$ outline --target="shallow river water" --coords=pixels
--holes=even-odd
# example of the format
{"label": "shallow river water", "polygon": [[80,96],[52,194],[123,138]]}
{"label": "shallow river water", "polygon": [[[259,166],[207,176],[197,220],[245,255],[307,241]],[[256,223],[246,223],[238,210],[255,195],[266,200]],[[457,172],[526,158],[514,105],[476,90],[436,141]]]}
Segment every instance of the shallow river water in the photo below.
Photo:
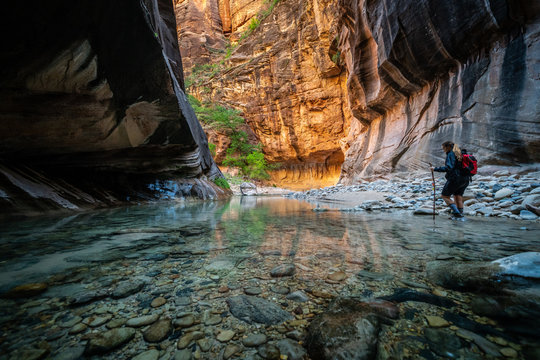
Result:
{"label": "shallow river water", "polygon": [[[377,347],[378,358],[489,358],[504,357],[527,358],[538,351],[538,335],[508,332],[496,319],[474,314],[468,305],[476,295],[442,288],[430,283],[426,276],[426,264],[433,260],[462,262],[489,261],[526,251],[540,251],[539,224],[489,218],[474,218],[460,224],[438,216],[435,223],[430,216],[414,216],[409,211],[369,212],[313,211],[314,204],[276,197],[237,197],[225,202],[164,203],[77,214],[63,217],[46,217],[15,221],[3,221],[0,231],[0,348],[0,359],[22,359],[43,358],[62,359],[95,358],[126,359],[141,355],[140,359],[171,359],[272,358],[274,349],[281,351],[282,358],[306,358],[302,347],[309,323],[336,297],[352,297],[362,300],[386,297],[396,304],[400,315],[382,326]],[[268,300],[290,314],[290,320],[273,324],[243,321],[232,314],[227,300],[242,293]],[[136,329],[120,342],[93,356],[87,344],[110,329]],[[454,301],[458,305],[450,308],[423,301],[404,301],[389,297],[404,289]],[[294,274],[278,277],[270,275],[273,269],[282,264],[294,264]],[[128,320],[156,314],[154,321],[130,326]],[[443,329],[449,335],[446,340],[433,333],[427,340],[425,328]],[[37,284],[30,293],[7,291],[24,284]],[[266,339],[254,345],[245,339],[254,334],[263,334]],[[152,326],[158,337],[148,335]],[[479,338],[461,330],[474,332]]]}

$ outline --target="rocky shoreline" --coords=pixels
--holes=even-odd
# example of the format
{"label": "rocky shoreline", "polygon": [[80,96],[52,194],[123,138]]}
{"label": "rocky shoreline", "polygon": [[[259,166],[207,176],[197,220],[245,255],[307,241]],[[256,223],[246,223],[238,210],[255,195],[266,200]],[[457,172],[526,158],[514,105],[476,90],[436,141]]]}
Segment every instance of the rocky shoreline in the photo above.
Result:
{"label": "rocky shoreline", "polygon": [[[336,207],[341,211],[371,211],[397,209],[409,210],[419,215],[433,215],[433,191],[432,180],[430,176],[414,174],[408,175],[401,175],[397,174],[390,179],[381,179],[373,181],[365,181],[355,185],[339,185],[300,192],[292,192],[283,196],[295,199],[311,201],[329,206],[318,207],[314,210],[323,211]],[[540,193],[540,171],[532,171],[520,174],[513,174],[508,171],[501,170],[489,175],[476,175],[464,194],[465,205],[464,212],[465,216],[473,216],[496,217],[535,221],[539,221]],[[444,178],[439,173],[436,177],[436,215],[447,216],[450,212],[444,202],[440,197],[440,192],[445,182]]]}

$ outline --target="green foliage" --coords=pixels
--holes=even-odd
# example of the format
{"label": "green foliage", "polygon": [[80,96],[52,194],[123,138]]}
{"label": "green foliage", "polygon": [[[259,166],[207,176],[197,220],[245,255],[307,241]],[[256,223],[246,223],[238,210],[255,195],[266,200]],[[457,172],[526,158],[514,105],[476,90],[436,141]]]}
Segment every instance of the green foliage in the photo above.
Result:
{"label": "green foliage", "polygon": [[222,70],[224,62],[218,62],[220,63],[206,64],[196,64],[191,70],[191,74],[185,78],[185,85],[186,89],[188,89],[195,84],[197,86],[202,84],[217,74]]}
{"label": "green foliage", "polygon": [[230,189],[230,185],[229,184],[225,178],[220,177],[213,180],[214,183],[218,186],[225,189]]}
{"label": "green foliage", "polygon": [[208,143],[209,149],[213,158],[214,157],[216,156],[216,152],[217,148],[216,144],[212,143]]}
{"label": "green foliage", "polygon": [[252,32],[258,28],[261,22],[258,18],[257,16],[256,16],[251,19],[251,20],[248,27],[251,32]]}
{"label": "green foliage", "polygon": [[338,52],[334,54],[331,58],[331,59],[336,65],[340,65],[341,64],[340,55],[341,55],[340,51],[336,51]]}

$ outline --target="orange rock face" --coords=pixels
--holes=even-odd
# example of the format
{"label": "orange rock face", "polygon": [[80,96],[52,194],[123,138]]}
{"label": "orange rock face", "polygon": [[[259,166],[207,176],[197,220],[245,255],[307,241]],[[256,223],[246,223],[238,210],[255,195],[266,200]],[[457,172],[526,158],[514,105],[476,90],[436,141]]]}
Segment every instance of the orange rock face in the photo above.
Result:
{"label": "orange rock face", "polygon": [[[271,172],[272,182],[293,188],[305,188],[331,185],[337,182],[344,157],[344,140],[348,133],[351,116],[347,106],[346,83],[346,74],[341,67],[336,45],[337,25],[331,12],[336,10],[331,2],[312,1],[302,2],[283,1],[277,4],[271,13],[247,39],[241,42],[224,64],[225,70],[198,88],[192,90],[200,97],[208,97],[214,102],[223,103],[241,110],[249,126],[262,144],[265,156],[270,163],[279,164],[279,169]],[[233,40],[247,29],[252,17],[270,6],[263,1],[229,1],[220,1],[221,14],[229,12]],[[219,144],[224,142],[208,136]],[[225,18],[222,23],[227,25],[229,20]]]}

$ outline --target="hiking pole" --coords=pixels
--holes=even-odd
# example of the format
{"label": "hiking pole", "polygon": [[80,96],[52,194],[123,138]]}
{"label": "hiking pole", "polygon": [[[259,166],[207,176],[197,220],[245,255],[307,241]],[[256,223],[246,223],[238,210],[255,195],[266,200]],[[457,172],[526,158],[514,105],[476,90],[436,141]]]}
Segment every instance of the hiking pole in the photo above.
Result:
{"label": "hiking pole", "polygon": [[436,195],[435,180],[434,174],[433,167],[431,163],[429,163],[432,177],[433,193],[433,220],[435,220],[436,198]]}

